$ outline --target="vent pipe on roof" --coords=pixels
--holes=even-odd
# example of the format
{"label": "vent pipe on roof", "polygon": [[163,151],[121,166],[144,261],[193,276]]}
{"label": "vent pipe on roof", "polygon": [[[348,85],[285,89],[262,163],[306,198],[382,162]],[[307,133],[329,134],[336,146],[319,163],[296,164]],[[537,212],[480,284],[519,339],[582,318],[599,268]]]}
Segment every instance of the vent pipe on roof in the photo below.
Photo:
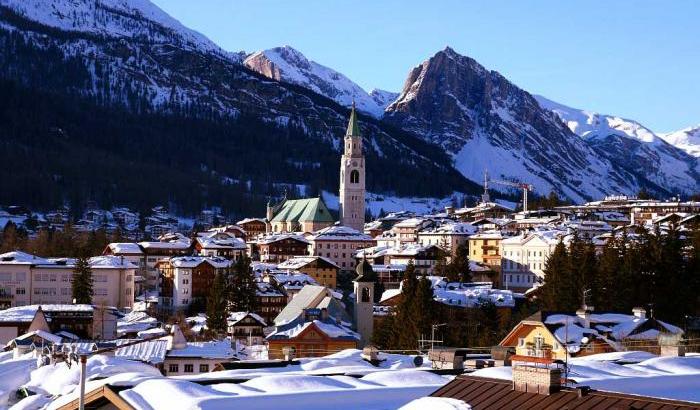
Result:
{"label": "vent pipe on roof", "polygon": [[634,307],[632,310],[634,317],[643,319],[646,318],[646,309],[645,309],[642,307]]}

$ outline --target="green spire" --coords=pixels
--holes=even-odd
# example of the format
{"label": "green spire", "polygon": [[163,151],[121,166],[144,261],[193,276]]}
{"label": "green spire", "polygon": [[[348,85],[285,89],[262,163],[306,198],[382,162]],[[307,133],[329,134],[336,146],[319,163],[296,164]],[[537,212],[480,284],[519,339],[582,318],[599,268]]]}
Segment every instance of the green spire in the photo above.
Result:
{"label": "green spire", "polygon": [[353,99],[349,122],[346,134],[348,136],[360,136],[360,130],[359,125],[357,120],[357,116],[355,110],[355,103]]}

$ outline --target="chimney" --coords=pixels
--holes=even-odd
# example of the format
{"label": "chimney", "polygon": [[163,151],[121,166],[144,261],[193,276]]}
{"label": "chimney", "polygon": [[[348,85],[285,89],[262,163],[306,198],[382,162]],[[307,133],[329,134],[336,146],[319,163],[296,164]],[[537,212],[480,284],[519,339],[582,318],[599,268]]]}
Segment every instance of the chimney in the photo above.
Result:
{"label": "chimney", "polygon": [[562,373],[560,368],[551,368],[547,366],[540,367],[540,366],[521,364],[514,365],[512,370],[513,384],[513,391],[532,393],[547,395],[561,390],[561,379]]}
{"label": "chimney", "polygon": [[583,322],[583,327],[586,328],[590,328],[590,321],[591,313],[593,310],[593,306],[583,304],[581,308],[576,311],[576,314],[578,318],[580,318]]}
{"label": "chimney", "polygon": [[635,318],[639,318],[642,319],[646,318],[646,309],[645,309],[642,307],[634,307],[632,310],[632,312]]}

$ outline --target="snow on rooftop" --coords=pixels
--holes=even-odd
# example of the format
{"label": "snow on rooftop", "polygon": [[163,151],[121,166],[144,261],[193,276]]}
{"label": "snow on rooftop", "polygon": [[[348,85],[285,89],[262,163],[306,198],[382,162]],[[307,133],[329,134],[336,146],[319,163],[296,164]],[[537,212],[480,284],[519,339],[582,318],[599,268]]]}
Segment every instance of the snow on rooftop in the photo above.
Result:
{"label": "snow on rooftop", "polygon": [[15,251],[11,252],[0,254],[0,264],[46,264],[50,263],[47,259],[43,258],[20,251]]}
{"label": "snow on rooftop", "polygon": [[[644,352],[620,352],[615,354],[607,353],[590,355],[569,359],[570,368],[568,377],[575,381],[577,385],[585,385],[598,390],[631,394],[670,399],[700,402],[700,355],[695,354],[684,357],[650,357]],[[470,375],[492,378],[512,380],[512,367],[495,367],[475,371]],[[623,364],[627,360],[635,363]]]}
{"label": "snow on rooftop", "polygon": [[220,359],[230,359],[236,356],[236,352],[232,347],[231,340],[227,339],[221,341],[193,342],[188,342],[186,347],[178,349],[174,348],[167,353],[167,357],[190,357],[197,358]]}
{"label": "snow on rooftop", "polygon": [[435,397],[430,396],[426,397],[422,397],[412,401],[401,407],[399,410],[424,410],[428,409],[433,410],[470,410],[473,408],[463,401],[457,399],[442,397]]}
{"label": "snow on rooftop", "polygon": [[373,241],[372,237],[349,227],[337,225],[333,225],[322,229],[314,233],[311,237],[314,241],[325,240],[359,241]]}
{"label": "snow on rooftop", "polygon": [[64,305],[60,304],[43,304],[41,305],[29,305],[13,307],[4,310],[0,310],[0,322],[31,322],[40,306],[45,313],[70,312],[88,312],[92,313],[94,309],[92,305],[80,304],[73,305],[69,304]]}
{"label": "snow on rooftop", "polygon": [[338,268],[340,267],[331,260],[325,257],[321,256],[295,256],[277,265],[277,268],[286,270],[289,269],[293,270],[297,270],[319,259]]}
{"label": "snow on rooftop", "polygon": [[263,326],[267,326],[266,321],[260,316],[256,313],[252,312],[231,312],[227,320],[229,326],[233,326],[246,317],[249,316],[260,322]]}
{"label": "snow on rooftop", "polygon": [[[127,346],[121,347],[114,352],[114,356],[120,358],[154,364],[160,364],[164,362],[168,347],[168,341],[164,339],[160,339],[156,340],[151,340],[140,343]],[[131,340],[125,340],[119,344],[131,342]]]}
{"label": "snow on rooftop", "polygon": [[318,320],[314,320],[307,322],[301,323],[289,329],[271,333],[267,338],[293,338],[297,336],[306,329],[313,324],[324,334],[332,338],[347,338],[360,340],[359,334],[340,324],[330,323]]}
{"label": "snow on rooftop", "polygon": [[231,266],[231,261],[227,259],[220,257],[198,256],[180,256],[178,257],[173,257],[169,259],[170,263],[174,266],[180,268],[194,268],[198,266],[203,263],[207,263],[216,268],[225,268]]}
{"label": "snow on rooftop", "polygon": [[107,245],[113,254],[135,254],[139,255],[143,254],[143,252],[137,243],[111,243]]}

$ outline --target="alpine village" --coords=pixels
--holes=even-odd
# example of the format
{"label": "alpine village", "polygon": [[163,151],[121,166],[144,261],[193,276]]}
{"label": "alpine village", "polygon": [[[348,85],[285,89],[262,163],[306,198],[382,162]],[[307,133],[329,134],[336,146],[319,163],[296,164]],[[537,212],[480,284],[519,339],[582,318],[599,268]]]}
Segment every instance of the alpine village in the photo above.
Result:
{"label": "alpine village", "polygon": [[[448,47],[412,69],[401,93],[365,92],[343,75],[312,61],[289,45],[254,53],[229,53],[145,0],[0,0],[0,133],[3,188],[0,197],[0,409],[700,409],[700,139],[685,138],[686,146],[629,120],[570,108],[527,92]],[[571,123],[582,115],[593,115],[587,124]]]}

